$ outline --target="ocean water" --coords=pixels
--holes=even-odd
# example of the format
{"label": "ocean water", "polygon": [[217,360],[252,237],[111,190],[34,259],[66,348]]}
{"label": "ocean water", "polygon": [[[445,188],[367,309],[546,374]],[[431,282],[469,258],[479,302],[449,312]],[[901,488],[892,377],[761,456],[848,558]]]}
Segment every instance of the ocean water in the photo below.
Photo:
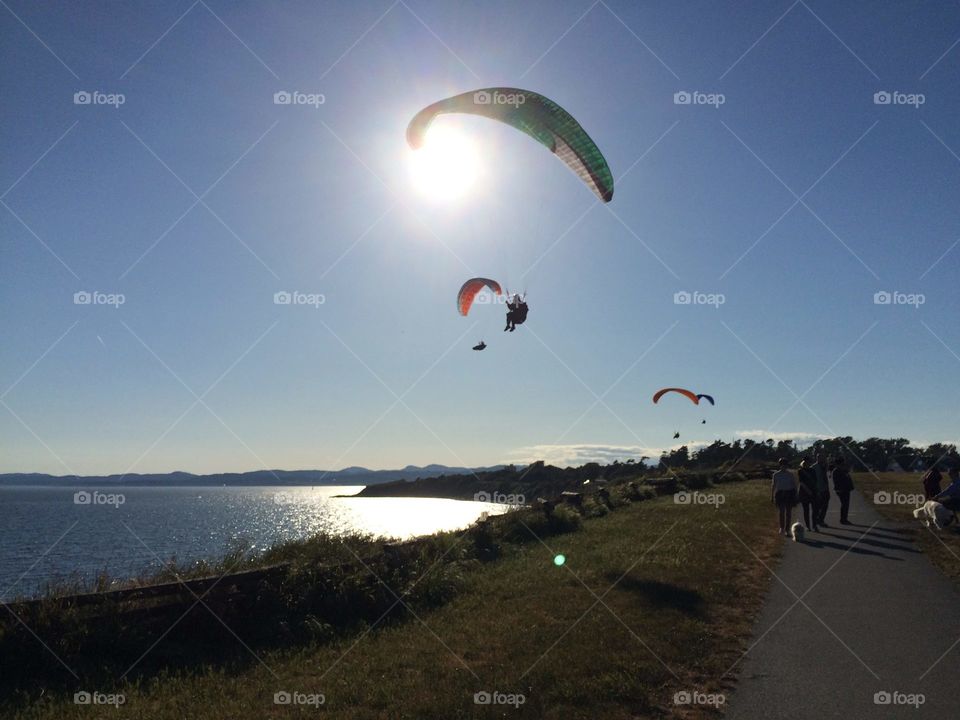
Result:
{"label": "ocean water", "polygon": [[84,488],[15,486],[0,488],[0,601],[38,593],[50,583],[77,580],[88,582],[103,570],[113,578],[132,577],[159,569],[171,557],[180,562],[216,559],[240,542],[261,550],[283,540],[303,538],[321,531],[334,534],[358,532],[399,539],[468,527],[484,512],[495,514],[507,509],[501,505],[440,499],[402,498],[338,498],[332,496],[359,492],[361,486],[271,487]]}

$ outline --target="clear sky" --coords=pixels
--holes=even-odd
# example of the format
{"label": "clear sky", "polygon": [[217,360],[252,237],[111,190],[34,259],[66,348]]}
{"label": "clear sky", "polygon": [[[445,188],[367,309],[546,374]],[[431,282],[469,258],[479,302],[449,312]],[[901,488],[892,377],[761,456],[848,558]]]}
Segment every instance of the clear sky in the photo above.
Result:
{"label": "clear sky", "polygon": [[[960,244],[960,5],[943,3],[717,2],[292,2],[37,3],[5,0],[0,8],[0,134],[0,471],[101,473],[404,466],[429,462],[478,465],[543,458],[557,463],[652,454],[675,443],[740,437],[905,436],[919,443],[958,440],[960,337],[956,302]],[[404,127],[418,109],[447,95],[497,85],[527,88],[555,99],[576,117],[602,149],[617,180],[614,200],[604,206],[543,147],[507,126],[479,118],[444,117],[434,124],[474,144],[479,166],[473,186],[453,200],[428,196],[412,183]],[[474,274],[529,292],[530,318],[516,333],[502,333],[503,307],[477,306],[466,319],[454,311],[456,289]],[[715,395],[716,408],[697,408],[675,396],[652,406],[651,393],[671,384]],[[322,305],[277,305],[275,292],[322,294]],[[875,304],[875,292],[895,292],[922,295],[923,304]],[[74,304],[75,292],[96,292],[122,296],[123,304]],[[274,104],[281,91],[322,95],[323,104]],[[681,292],[722,295],[723,305],[676,304]],[[676,104],[678,92],[717,94],[714,104]],[[80,92],[101,93],[89,104],[74,103]],[[482,337],[490,346],[481,354],[469,349]]]}

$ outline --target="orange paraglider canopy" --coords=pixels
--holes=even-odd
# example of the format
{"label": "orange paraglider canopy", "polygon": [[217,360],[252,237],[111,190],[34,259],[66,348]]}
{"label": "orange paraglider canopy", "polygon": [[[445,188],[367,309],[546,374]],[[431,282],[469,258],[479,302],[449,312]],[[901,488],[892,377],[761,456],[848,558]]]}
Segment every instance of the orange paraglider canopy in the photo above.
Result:
{"label": "orange paraglider canopy", "polygon": [[472,278],[464,283],[459,292],[457,298],[457,305],[458,311],[462,316],[467,316],[476,296],[485,286],[497,295],[502,295],[502,290],[500,285],[496,281],[485,278]]}
{"label": "orange paraglider canopy", "polygon": [[686,397],[695,404],[699,404],[699,399],[696,394],[688,390],[681,388],[665,388],[656,392],[653,397],[653,402],[657,403],[664,394],[672,392],[678,393]]}

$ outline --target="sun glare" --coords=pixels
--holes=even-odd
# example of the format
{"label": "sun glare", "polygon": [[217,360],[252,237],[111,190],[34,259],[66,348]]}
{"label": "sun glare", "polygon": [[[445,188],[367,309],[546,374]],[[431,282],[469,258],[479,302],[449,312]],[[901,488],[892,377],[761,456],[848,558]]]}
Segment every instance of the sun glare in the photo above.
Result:
{"label": "sun glare", "polygon": [[410,151],[410,171],[413,184],[420,193],[432,199],[440,201],[452,201],[464,196],[475,185],[480,173],[479,154],[475,145],[468,137],[452,129],[444,127],[434,127],[427,132],[424,144],[420,149]]}

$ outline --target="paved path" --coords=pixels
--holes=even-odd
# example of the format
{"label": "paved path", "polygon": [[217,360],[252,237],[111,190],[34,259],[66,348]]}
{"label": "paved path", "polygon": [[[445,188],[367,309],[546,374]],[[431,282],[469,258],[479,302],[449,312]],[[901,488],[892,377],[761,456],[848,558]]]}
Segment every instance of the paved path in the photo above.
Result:
{"label": "paved path", "polygon": [[[776,573],[773,588],[755,626],[749,649],[738,666],[739,681],[727,704],[727,717],[732,720],[803,719],[960,718],[960,593],[901,532],[902,527],[882,518],[858,492],[853,493],[850,519],[857,525],[840,526],[837,497],[832,496],[827,521],[831,526],[820,533],[807,533],[806,544],[788,542],[782,562],[771,570]],[[921,706],[875,704],[875,692],[923,694],[925,701]]]}

